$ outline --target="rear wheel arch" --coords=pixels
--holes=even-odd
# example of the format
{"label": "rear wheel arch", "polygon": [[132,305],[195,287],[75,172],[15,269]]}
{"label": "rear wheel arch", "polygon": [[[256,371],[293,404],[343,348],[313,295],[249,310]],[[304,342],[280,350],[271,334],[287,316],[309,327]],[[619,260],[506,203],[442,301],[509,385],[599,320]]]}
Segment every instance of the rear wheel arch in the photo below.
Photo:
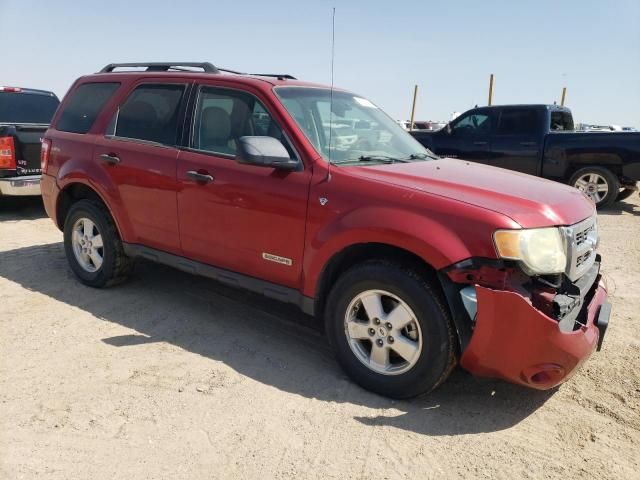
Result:
{"label": "rear wheel arch", "polygon": [[117,218],[113,214],[112,210],[108,204],[98,192],[87,184],[79,182],[75,182],[65,186],[59,195],[56,207],[56,221],[58,228],[62,231],[64,228],[65,221],[69,211],[73,204],[84,199],[91,200],[104,206],[114,222],[118,234],[122,239],[122,233]]}

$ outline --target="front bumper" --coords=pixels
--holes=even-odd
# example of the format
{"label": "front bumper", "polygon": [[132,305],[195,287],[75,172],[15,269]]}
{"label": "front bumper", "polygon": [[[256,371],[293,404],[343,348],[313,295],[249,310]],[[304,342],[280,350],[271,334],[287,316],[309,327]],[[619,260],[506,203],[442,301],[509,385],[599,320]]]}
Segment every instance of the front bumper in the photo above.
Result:
{"label": "front bumper", "polygon": [[0,178],[0,195],[5,196],[37,196],[41,195],[40,183],[41,175],[30,175],[26,176],[4,178]]}
{"label": "front bumper", "polygon": [[610,313],[610,305],[607,301],[606,284],[600,278],[587,305],[584,322],[578,329],[567,332],[560,331],[558,322],[532,306],[531,301],[518,293],[476,286],[477,298],[477,314],[475,326],[471,339],[461,358],[461,366],[476,375],[494,377],[538,389],[549,389],[568,379],[601,343]]}

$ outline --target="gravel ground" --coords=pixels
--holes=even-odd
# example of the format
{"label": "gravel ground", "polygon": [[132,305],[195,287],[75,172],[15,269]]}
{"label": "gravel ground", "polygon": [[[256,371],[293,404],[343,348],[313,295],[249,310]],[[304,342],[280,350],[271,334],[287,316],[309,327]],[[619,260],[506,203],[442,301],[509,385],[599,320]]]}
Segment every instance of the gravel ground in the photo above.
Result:
{"label": "gravel ground", "polygon": [[609,284],[614,310],[604,347],[568,383],[551,392],[538,392],[495,381],[475,378],[459,370],[436,393],[411,401],[393,401],[369,393],[352,384],[334,362],[320,329],[306,316],[288,307],[158,265],[140,262],[130,282],[108,290],[93,290],[77,283],[67,265],[60,232],[54,228],[38,201],[0,201],[0,478],[94,479],[307,478],[578,478],[640,478],[640,290],[640,199],[636,196],[600,215],[602,266]]}

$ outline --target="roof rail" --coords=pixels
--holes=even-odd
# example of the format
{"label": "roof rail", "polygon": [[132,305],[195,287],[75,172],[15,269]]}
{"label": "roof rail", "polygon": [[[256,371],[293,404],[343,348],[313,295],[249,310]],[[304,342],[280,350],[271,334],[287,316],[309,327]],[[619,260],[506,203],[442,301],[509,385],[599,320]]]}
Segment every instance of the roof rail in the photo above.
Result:
{"label": "roof rail", "polygon": [[295,80],[297,78],[289,74],[273,74],[251,73],[246,73],[228,69],[219,68],[218,70],[222,72],[240,75],[261,76],[270,77],[274,77],[282,80],[286,79]]}
{"label": "roof rail", "polygon": [[271,77],[275,77],[281,80],[285,79],[296,80],[296,77],[293,76],[289,74],[272,74],[256,73],[252,73],[248,75]]}
{"label": "roof rail", "polygon": [[208,62],[148,62],[144,63],[134,62],[132,63],[115,63],[109,64],[102,68],[99,73],[111,73],[117,68],[133,68],[138,67],[142,68],[146,67],[146,72],[164,72],[172,70],[177,71],[185,71],[184,67],[201,68],[204,72],[217,74],[221,72],[214,65]]}

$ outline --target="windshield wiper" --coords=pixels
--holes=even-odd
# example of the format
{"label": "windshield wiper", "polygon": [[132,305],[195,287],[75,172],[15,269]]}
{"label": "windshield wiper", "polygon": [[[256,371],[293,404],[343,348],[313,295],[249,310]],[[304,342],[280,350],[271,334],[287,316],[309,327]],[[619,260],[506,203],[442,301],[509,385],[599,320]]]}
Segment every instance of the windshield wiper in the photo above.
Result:
{"label": "windshield wiper", "polygon": [[398,162],[405,163],[409,160],[383,155],[365,155],[360,157],[356,160],[368,162],[371,161],[381,161],[387,163],[393,163]]}
{"label": "windshield wiper", "polygon": [[432,155],[425,153],[417,153],[409,155],[408,159],[412,160],[425,159],[425,158],[438,159],[438,157],[434,155]]}

